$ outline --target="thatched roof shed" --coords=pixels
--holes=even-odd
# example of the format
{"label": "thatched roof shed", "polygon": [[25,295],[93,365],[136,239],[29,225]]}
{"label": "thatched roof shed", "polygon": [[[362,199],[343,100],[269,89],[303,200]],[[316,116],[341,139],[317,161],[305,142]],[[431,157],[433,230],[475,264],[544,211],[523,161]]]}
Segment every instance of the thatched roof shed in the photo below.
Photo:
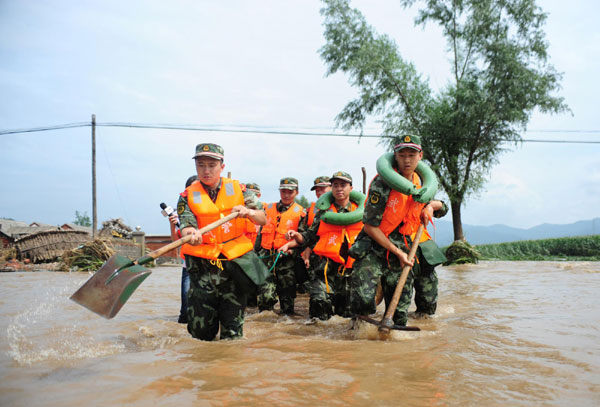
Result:
{"label": "thatched roof shed", "polygon": [[80,231],[71,231],[54,230],[50,231],[44,231],[29,235],[15,241],[15,245],[17,249],[18,257],[21,260],[29,259],[34,263],[54,261],[61,257],[66,250],[71,250],[79,246],[87,241],[89,236],[86,232]]}

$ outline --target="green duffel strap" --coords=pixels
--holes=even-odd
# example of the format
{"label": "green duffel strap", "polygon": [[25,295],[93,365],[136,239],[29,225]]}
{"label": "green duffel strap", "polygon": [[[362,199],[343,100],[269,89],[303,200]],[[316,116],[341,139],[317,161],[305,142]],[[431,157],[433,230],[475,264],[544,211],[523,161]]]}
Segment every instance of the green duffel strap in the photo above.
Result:
{"label": "green duffel strap", "polygon": [[428,240],[419,244],[419,248],[426,262],[430,265],[434,267],[445,262],[447,260],[444,254],[433,240]]}

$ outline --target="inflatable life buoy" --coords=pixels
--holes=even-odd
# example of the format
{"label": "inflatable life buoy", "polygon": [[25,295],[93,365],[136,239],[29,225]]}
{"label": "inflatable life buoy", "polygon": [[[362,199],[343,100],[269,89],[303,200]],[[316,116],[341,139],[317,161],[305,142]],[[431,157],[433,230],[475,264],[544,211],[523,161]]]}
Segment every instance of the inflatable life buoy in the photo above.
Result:
{"label": "inflatable life buoy", "polygon": [[[358,191],[352,190],[349,197],[351,201],[359,206],[352,212],[340,213],[332,212],[328,211],[321,216],[321,220],[332,225],[349,225],[361,221],[364,213],[364,205],[366,198],[364,194]],[[330,191],[323,194],[317,201],[315,207],[320,210],[328,210],[331,206],[331,205],[335,200],[331,191]]]}
{"label": "inflatable life buoy", "polygon": [[419,190],[414,184],[394,170],[392,166],[394,162],[394,153],[386,153],[379,158],[376,163],[376,168],[378,173],[386,184],[393,189],[407,195],[412,195],[414,200],[421,203],[428,203],[436,194],[438,187],[437,177],[430,167],[422,161],[419,162],[415,170],[422,180],[422,186]]}

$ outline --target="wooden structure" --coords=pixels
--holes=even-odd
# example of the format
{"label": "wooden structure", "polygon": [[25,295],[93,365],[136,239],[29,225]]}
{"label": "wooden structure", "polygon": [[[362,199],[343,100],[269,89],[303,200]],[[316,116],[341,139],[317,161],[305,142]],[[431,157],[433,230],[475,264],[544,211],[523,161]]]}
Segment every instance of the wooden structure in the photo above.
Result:
{"label": "wooden structure", "polygon": [[71,250],[86,242],[89,238],[89,234],[82,231],[69,231],[56,230],[52,231],[43,231],[26,236],[15,241],[15,245],[18,257],[21,260],[29,259],[33,263],[55,261],[63,254],[65,250]]}

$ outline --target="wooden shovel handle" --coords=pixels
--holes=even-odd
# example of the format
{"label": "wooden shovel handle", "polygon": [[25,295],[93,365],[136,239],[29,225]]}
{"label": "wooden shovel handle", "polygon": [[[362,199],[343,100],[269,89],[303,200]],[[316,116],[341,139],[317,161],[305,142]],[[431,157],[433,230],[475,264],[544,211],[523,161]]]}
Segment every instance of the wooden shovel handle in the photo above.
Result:
{"label": "wooden shovel handle", "polygon": [[[385,332],[389,332],[390,326],[394,326],[392,319],[404,287],[408,274],[412,267],[409,265],[405,265],[402,270],[402,272],[397,284],[391,301],[387,308],[384,316],[379,326],[379,330]],[[422,234],[424,230],[424,226],[422,223],[418,229],[411,248],[408,255],[408,260],[409,262],[413,260],[417,251]]]}
{"label": "wooden shovel handle", "polygon": [[[184,237],[149,253],[142,258],[151,257],[153,260],[165,254],[170,251],[179,247],[187,243],[191,240],[192,236],[188,235]],[[235,218],[239,215],[239,212],[233,212],[228,215],[198,230],[202,234],[206,233]],[[141,265],[141,258],[136,262]]]}

